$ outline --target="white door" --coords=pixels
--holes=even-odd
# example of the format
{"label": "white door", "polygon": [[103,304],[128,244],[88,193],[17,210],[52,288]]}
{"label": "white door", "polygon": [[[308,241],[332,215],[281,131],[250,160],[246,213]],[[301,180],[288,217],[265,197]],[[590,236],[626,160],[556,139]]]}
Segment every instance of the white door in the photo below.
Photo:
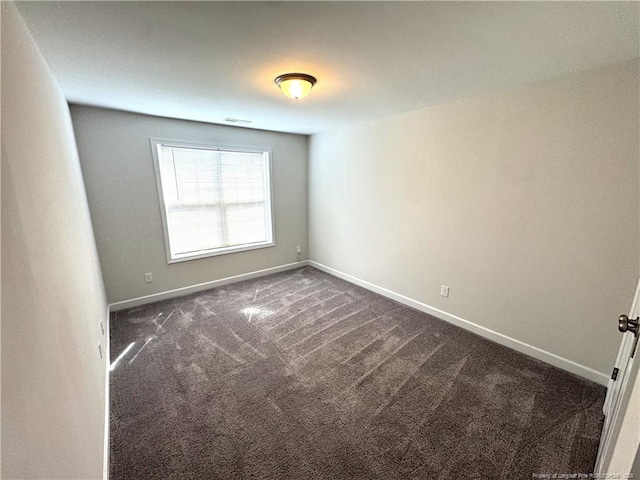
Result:
{"label": "white door", "polygon": [[637,368],[633,368],[634,364],[638,334],[638,317],[640,317],[640,284],[639,282],[629,315],[620,317],[619,324],[620,331],[626,330],[622,335],[621,343],[612,378],[609,382],[603,410],[605,417],[604,425],[594,472],[600,474],[605,474],[611,459],[616,440],[620,431],[625,411],[629,401]]}

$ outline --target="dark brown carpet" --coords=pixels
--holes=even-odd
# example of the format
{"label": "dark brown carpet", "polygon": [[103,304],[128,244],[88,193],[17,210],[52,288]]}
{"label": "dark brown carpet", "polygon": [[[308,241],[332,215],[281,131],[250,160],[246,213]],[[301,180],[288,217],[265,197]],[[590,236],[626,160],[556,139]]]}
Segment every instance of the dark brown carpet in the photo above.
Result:
{"label": "dark brown carpet", "polygon": [[111,318],[111,362],[121,356],[111,374],[111,479],[531,479],[533,473],[588,473],[593,468],[602,422],[604,388],[481,338],[456,327],[309,267],[214,289],[199,294],[114,313]]}

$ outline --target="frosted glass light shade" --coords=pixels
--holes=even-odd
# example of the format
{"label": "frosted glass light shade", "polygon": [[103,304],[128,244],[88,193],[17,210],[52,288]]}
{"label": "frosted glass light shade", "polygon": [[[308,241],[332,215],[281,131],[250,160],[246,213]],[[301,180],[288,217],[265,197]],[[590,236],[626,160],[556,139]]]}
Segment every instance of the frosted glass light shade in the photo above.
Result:
{"label": "frosted glass light shade", "polygon": [[275,82],[286,96],[294,99],[298,99],[306,97],[310,93],[311,89],[316,83],[316,79],[310,75],[298,73],[290,73],[278,76],[275,80]]}

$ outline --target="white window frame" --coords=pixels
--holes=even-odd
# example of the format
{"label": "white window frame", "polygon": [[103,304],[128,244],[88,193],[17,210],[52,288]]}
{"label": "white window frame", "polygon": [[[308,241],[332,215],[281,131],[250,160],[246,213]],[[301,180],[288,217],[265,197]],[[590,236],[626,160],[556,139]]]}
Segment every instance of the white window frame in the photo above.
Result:
{"label": "white window frame", "polygon": [[[276,245],[275,231],[274,194],[272,168],[272,150],[267,147],[252,147],[227,145],[216,143],[204,143],[151,137],[150,139],[154,169],[163,229],[164,240],[167,262],[169,264],[252,250],[272,247]],[[170,236],[163,190],[158,149],[162,146],[210,150],[255,153],[261,153],[266,154],[267,165],[266,172],[267,178],[265,182],[269,190],[265,200],[267,217],[266,222],[271,228],[270,237],[264,242],[204,250],[197,253],[172,256],[170,245]]]}

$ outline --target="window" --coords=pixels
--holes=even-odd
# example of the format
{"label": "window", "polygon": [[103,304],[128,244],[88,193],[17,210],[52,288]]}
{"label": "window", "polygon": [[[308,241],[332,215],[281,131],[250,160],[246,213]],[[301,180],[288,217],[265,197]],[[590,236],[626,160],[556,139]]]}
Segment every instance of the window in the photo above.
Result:
{"label": "window", "polygon": [[270,151],[265,149],[233,148],[219,146],[187,144],[151,139],[152,147],[161,207],[167,257],[169,263],[263,247],[274,246],[270,166]]}

